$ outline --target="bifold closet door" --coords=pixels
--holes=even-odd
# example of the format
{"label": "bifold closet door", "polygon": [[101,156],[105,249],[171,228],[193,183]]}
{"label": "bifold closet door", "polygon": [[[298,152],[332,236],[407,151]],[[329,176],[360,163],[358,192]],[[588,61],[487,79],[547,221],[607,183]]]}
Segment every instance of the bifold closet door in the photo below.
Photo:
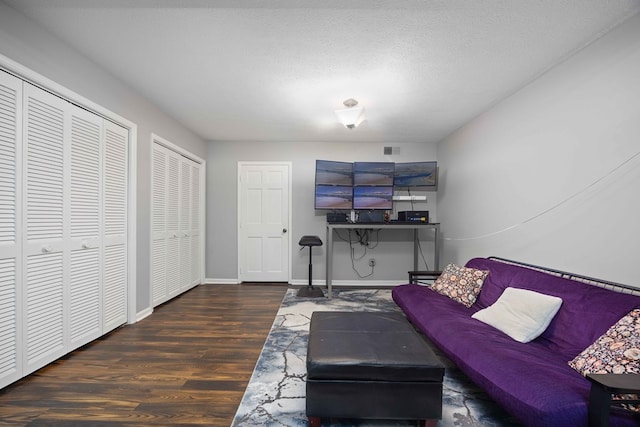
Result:
{"label": "bifold closet door", "polygon": [[152,223],[151,227],[152,241],[151,269],[153,305],[154,307],[178,295],[188,289],[200,283],[201,258],[200,253],[200,165],[193,161],[157,143],[153,143],[152,152]]}
{"label": "bifold closet door", "polygon": [[200,283],[201,260],[200,251],[200,164],[189,159],[183,157],[181,163],[181,173],[180,236],[181,240],[180,245],[180,259],[181,271],[180,282],[182,290],[186,290]]}
{"label": "bifold closet door", "polygon": [[64,271],[65,244],[65,212],[68,208],[65,204],[65,174],[69,151],[65,149],[66,102],[59,98],[28,84],[24,88],[24,142],[23,183],[24,187],[23,278],[23,313],[25,373],[30,373],[66,353],[64,316],[69,302],[68,291],[64,286],[71,279]]}
{"label": "bifold closet door", "polygon": [[190,287],[196,286],[202,282],[202,264],[201,247],[202,241],[201,218],[201,188],[200,184],[201,164],[192,161],[190,165],[191,183],[190,191],[191,195],[191,208],[189,213],[191,218],[190,223],[190,240],[191,244],[190,259]]}
{"label": "bifold closet door", "polygon": [[103,224],[103,248],[104,252],[102,268],[103,292],[103,334],[125,323],[127,319],[127,234],[127,174],[129,161],[128,156],[128,131],[120,126],[108,121],[104,121],[104,178],[103,203],[104,209]]}
{"label": "bifold closet door", "polygon": [[166,217],[165,232],[167,249],[166,266],[166,294],[168,300],[180,294],[181,290],[180,281],[180,240],[179,236],[180,228],[180,166],[182,156],[170,150],[166,150],[167,156],[167,180]]}
{"label": "bifold closet door", "polygon": [[23,374],[28,374],[76,348],[93,340],[126,321],[126,256],[127,130],[36,87],[24,83],[23,156],[23,272],[22,319],[24,343]]}
{"label": "bifold closet door", "polygon": [[182,156],[154,142],[152,150],[152,240],[152,273],[153,305],[158,305],[180,294],[181,290],[181,278],[182,274],[180,252],[182,239],[180,233],[181,193],[181,162]]}
{"label": "bifold closet door", "polygon": [[65,235],[69,252],[63,255],[68,258],[68,298],[68,316],[70,348],[76,348],[97,338],[102,334],[101,315],[101,295],[102,281],[100,275],[100,267],[102,256],[102,236],[101,217],[103,210],[101,203],[103,182],[102,157],[102,118],[71,104],[68,108],[70,116],[70,134],[68,148],[70,148],[70,167],[66,168],[69,174],[65,180],[68,184],[68,212],[65,216],[65,225],[68,224],[68,236]]}
{"label": "bifold closet door", "polygon": [[21,155],[21,119],[22,81],[0,70],[0,388],[22,377],[22,354],[20,345],[21,325],[18,320],[21,314],[20,299],[20,276],[21,266],[19,259],[21,240],[19,232],[21,220],[21,204],[19,191]]}
{"label": "bifold closet door", "polygon": [[155,306],[167,300],[166,279],[166,259],[167,255],[166,234],[167,166],[167,161],[168,155],[165,148],[156,143],[152,143],[152,202],[151,247],[151,273],[152,305]]}
{"label": "bifold closet door", "polygon": [[0,389],[126,322],[127,318],[127,240],[128,130],[74,104],[0,70]]}

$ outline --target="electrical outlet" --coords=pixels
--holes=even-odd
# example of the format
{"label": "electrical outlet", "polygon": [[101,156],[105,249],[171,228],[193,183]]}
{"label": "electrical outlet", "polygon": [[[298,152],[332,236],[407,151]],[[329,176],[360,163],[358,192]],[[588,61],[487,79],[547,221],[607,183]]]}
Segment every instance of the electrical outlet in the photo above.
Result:
{"label": "electrical outlet", "polygon": [[369,265],[370,267],[374,267],[376,264],[376,260],[374,258],[370,258],[372,259],[369,259]]}

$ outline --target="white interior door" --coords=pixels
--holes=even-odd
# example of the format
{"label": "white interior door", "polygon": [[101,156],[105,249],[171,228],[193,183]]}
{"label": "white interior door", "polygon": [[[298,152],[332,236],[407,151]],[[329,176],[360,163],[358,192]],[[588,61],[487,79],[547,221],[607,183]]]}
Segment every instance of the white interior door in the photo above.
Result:
{"label": "white interior door", "polygon": [[290,216],[291,164],[287,162],[240,162],[238,166],[239,176],[238,190],[239,218],[238,242],[239,254],[239,280],[249,282],[288,282],[290,277]]}

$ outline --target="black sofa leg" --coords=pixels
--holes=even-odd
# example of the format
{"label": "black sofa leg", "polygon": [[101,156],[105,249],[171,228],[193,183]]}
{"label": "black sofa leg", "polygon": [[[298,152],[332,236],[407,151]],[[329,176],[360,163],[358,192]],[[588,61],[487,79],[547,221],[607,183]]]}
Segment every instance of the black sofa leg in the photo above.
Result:
{"label": "black sofa leg", "polygon": [[588,418],[589,427],[605,427],[609,426],[609,412],[611,401],[611,392],[601,385],[597,383],[592,383],[589,397]]}

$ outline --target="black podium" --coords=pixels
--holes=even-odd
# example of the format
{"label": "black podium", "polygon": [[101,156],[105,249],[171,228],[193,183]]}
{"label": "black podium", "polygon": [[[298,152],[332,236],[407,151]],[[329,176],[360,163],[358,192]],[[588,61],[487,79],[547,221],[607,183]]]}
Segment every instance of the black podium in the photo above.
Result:
{"label": "black podium", "polygon": [[313,287],[312,282],[312,247],[317,246],[322,246],[322,241],[318,236],[310,235],[305,235],[299,240],[299,245],[303,247],[307,246],[309,249],[309,257],[308,286],[300,289],[297,295],[299,297],[308,297],[312,298],[319,297],[324,297],[322,289]]}

